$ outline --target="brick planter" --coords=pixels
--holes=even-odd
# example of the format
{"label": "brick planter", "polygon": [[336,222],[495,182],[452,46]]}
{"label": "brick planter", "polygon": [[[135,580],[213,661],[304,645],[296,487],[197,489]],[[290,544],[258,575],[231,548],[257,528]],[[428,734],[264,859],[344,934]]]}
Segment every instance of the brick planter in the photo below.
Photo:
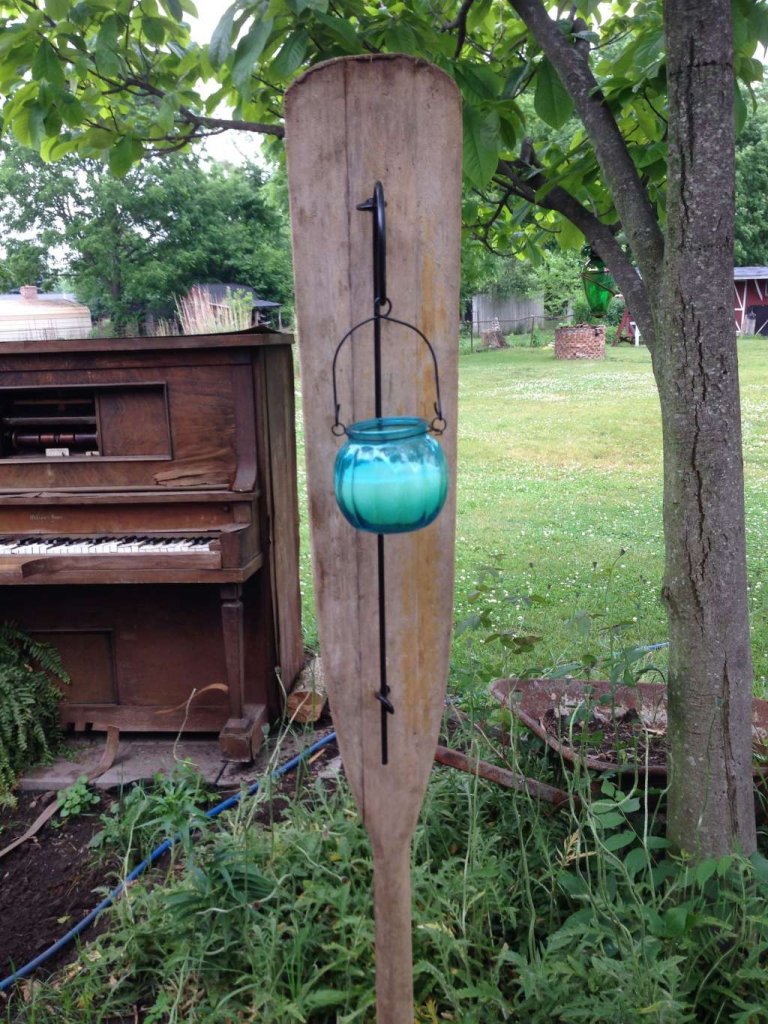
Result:
{"label": "brick planter", "polygon": [[605,327],[586,324],[572,326],[560,327],[555,330],[554,354],[556,359],[601,359],[605,357]]}

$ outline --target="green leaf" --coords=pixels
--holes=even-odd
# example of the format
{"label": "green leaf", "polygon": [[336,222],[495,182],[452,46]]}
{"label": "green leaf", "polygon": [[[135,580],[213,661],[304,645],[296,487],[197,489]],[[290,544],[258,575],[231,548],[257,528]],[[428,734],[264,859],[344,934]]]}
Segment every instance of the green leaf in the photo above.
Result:
{"label": "green leaf", "polygon": [[237,5],[233,4],[224,14],[214,30],[208,50],[209,58],[213,67],[218,68],[223,64],[229,55],[231,48],[231,39],[234,19]]}
{"label": "green leaf", "polygon": [[162,0],[163,6],[171,17],[178,21],[182,21],[183,17],[183,10],[179,0]]}
{"label": "green leaf", "polygon": [[96,42],[96,50],[102,49],[113,50],[117,47],[117,39],[119,26],[117,18],[113,15],[109,15],[104,20],[99,31]]}
{"label": "green leaf", "polygon": [[386,29],[386,38],[387,48],[389,52],[398,52],[412,54],[418,54],[419,50],[419,42],[416,35],[410,26],[396,20]]}
{"label": "green leaf", "polygon": [[694,879],[701,885],[705,884],[716,872],[718,862],[716,858],[712,858],[703,861],[697,865],[694,871]]}
{"label": "green leaf", "polygon": [[717,869],[717,873],[719,877],[724,877],[731,869],[733,862],[733,857],[730,855],[724,855],[718,860]]}
{"label": "green leaf", "polygon": [[465,105],[463,112],[463,170],[470,183],[478,188],[482,188],[489,182],[495,171],[498,163],[499,123],[498,116],[495,111],[484,113],[469,105]]}
{"label": "green leaf", "polygon": [[588,888],[582,876],[580,875],[565,871],[561,871],[557,876],[558,882],[565,893],[570,896],[580,896],[584,895],[588,892]]}
{"label": "green leaf", "polygon": [[45,134],[44,124],[45,116],[45,110],[36,103],[30,103],[23,107],[12,119],[11,126],[14,134],[18,140],[23,145],[33,148],[38,149]]}
{"label": "green leaf", "polygon": [[264,49],[272,31],[273,25],[273,19],[264,19],[256,22],[247,35],[240,40],[236,52],[232,68],[232,81],[236,88],[243,89],[247,84],[260,56]]}
{"label": "green leaf", "polygon": [[118,20],[114,15],[110,15],[104,20],[95,42],[93,54],[99,71],[103,74],[116,75],[120,73],[120,61],[117,53],[118,47],[117,37],[119,27]]}
{"label": "green leaf", "polygon": [[44,128],[46,137],[57,137],[61,131],[63,120],[61,115],[57,107],[53,106],[48,109],[44,121]]}
{"label": "green leaf", "polygon": [[604,828],[608,829],[616,827],[625,823],[625,819],[624,816],[618,813],[602,813],[597,818],[598,823]]}
{"label": "green leaf", "polygon": [[316,16],[316,20],[323,24],[342,46],[350,53],[356,53],[360,51],[361,47],[359,36],[352,24],[346,20],[323,13],[318,10]]}
{"label": "green leaf", "polygon": [[514,98],[529,72],[529,63],[524,63],[514,67],[509,74],[502,90],[501,97],[504,99]]}
{"label": "green leaf", "polygon": [[768,883],[768,859],[763,855],[756,851],[751,855],[749,859],[752,865],[755,877],[762,883]]}
{"label": "green leaf", "polygon": [[734,110],[735,130],[737,135],[741,132],[746,122],[748,114],[747,106],[738,84],[734,82]]}
{"label": "green leaf", "polygon": [[301,28],[289,34],[270,66],[271,72],[279,78],[289,78],[301,65],[306,55],[309,41],[309,36],[305,29]]}
{"label": "green leaf", "polygon": [[78,127],[84,119],[84,108],[78,99],[70,93],[64,93],[61,97],[59,107],[62,118],[64,124],[70,127]]}
{"label": "green leaf", "polygon": [[667,849],[671,846],[670,841],[660,836],[647,836],[645,845],[648,850]]}
{"label": "green leaf", "polygon": [[625,831],[606,838],[603,843],[605,849],[612,852],[622,849],[636,841],[637,835],[632,831]]}
{"label": "green leaf", "polygon": [[66,18],[69,12],[70,4],[70,0],[45,0],[45,10],[48,15],[58,21]]}
{"label": "green leaf", "polygon": [[688,922],[691,908],[689,904],[685,904],[678,907],[672,907],[663,915],[663,919],[666,935],[670,937],[681,937],[687,929]]}
{"label": "green leaf", "polygon": [[53,162],[65,155],[76,151],[78,147],[78,139],[74,138],[66,138],[59,136],[44,139],[40,148],[40,157],[47,163]]}
{"label": "green leaf", "polygon": [[636,847],[629,851],[624,859],[624,867],[632,881],[640,871],[643,870],[647,863],[647,852],[641,847]]}
{"label": "green leaf", "polygon": [[567,219],[563,217],[559,221],[560,228],[556,237],[559,246],[563,249],[578,249],[583,245],[584,237],[581,231]]}
{"label": "green leaf", "polygon": [[176,112],[176,105],[171,97],[167,96],[162,99],[158,109],[156,119],[156,123],[159,130],[162,134],[168,134],[171,130],[173,126]]}
{"label": "green leaf", "polygon": [[108,148],[114,145],[116,136],[105,127],[97,126],[85,132],[80,138],[80,151],[86,153],[90,150],[100,151]]}
{"label": "green leaf", "polygon": [[48,81],[54,88],[59,89],[63,87],[65,79],[63,68],[51,44],[46,38],[41,41],[32,65],[32,73],[35,79]]}
{"label": "green leaf", "polygon": [[148,41],[157,45],[161,45],[165,39],[165,26],[163,20],[159,18],[145,17],[142,22],[142,29]]}
{"label": "green leaf", "polygon": [[565,89],[557,72],[549,60],[545,58],[539,66],[536,75],[536,85],[534,99],[534,107],[538,115],[553,128],[560,128],[568,121],[573,109],[573,104],[570,96]]}
{"label": "green leaf", "polygon": [[492,68],[466,60],[455,63],[454,71],[457,82],[460,86],[464,98],[473,97],[477,100],[497,100],[502,90],[502,79]]}
{"label": "green leaf", "polygon": [[292,0],[291,5],[298,16],[305,10],[311,10],[322,13],[326,13],[329,5],[329,0]]}
{"label": "green leaf", "polygon": [[109,170],[117,177],[123,177],[130,169],[133,163],[141,159],[143,148],[140,142],[132,137],[125,135],[110,151],[108,157]]}
{"label": "green leaf", "polygon": [[346,1003],[348,999],[348,994],[345,990],[317,989],[307,994],[304,998],[304,1005],[309,1009],[313,1010],[326,1007],[339,1006]]}

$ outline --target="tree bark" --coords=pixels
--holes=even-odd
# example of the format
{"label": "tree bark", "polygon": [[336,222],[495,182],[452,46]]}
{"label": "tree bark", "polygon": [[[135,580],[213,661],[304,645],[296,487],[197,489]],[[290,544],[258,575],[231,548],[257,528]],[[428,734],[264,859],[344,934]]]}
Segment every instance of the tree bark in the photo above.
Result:
{"label": "tree bark", "polygon": [[751,761],[752,669],[748,622],[741,427],[735,326],[732,306],[734,198],[733,55],[730,0],[668,0],[664,3],[669,107],[669,142],[666,238],[663,281],[655,300],[657,343],[652,354],[662,409],[664,460],[664,529],[666,556],[663,594],[668,609],[670,633],[669,706],[670,777],[668,835],[675,845],[701,858],[739,850],[750,855],[756,844]]}

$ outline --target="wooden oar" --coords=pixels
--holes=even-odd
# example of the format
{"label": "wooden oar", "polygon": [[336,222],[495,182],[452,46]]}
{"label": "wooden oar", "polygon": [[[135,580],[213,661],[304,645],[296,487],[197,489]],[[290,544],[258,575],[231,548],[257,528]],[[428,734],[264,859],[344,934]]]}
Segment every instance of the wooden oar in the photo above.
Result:
{"label": "wooden oar", "polygon": [[[458,90],[449,76],[423,61],[398,55],[338,59],[315,67],[289,89],[285,99],[287,147],[313,565],[319,631],[329,698],[345,770],[373,847],[376,930],[377,1014],[379,1024],[413,1024],[410,871],[410,845],[432,764],[441,719],[448,668],[453,599],[461,165],[461,112]],[[448,502],[433,524],[415,532],[387,536],[384,548],[387,676],[394,713],[388,716],[388,764],[382,764],[379,646],[377,537],[354,529],[341,515],[334,498],[333,469],[340,440],[333,436],[332,361],[336,345],[353,325],[371,315],[371,214],[356,207],[371,197],[375,182],[384,184],[388,265],[387,291],[394,317],[413,324],[431,340],[437,356],[446,429],[440,440],[452,474]],[[415,333],[391,324],[382,324],[382,409],[384,416],[434,417],[434,376],[429,352]],[[374,416],[374,362],[371,329],[363,327],[338,360],[339,399],[346,424]]]}

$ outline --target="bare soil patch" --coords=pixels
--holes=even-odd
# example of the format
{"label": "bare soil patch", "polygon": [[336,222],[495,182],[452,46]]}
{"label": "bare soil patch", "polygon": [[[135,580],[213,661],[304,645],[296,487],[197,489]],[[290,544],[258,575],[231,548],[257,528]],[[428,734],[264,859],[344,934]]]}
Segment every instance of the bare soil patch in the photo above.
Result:
{"label": "bare soil patch", "polygon": [[667,748],[666,733],[658,729],[649,729],[642,717],[635,708],[617,708],[613,710],[586,706],[584,715],[563,714],[559,709],[551,708],[544,712],[542,723],[547,733],[562,745],[567,746],[580,755],[597,759],[606,764],[624,765],[628,763],[664,767],[667,762]]}
{"label": "bare soil patch", "polygon": [[[101,828],[99,816],[113,798],[104,795],[100,805],[94,805],[93,812],[73,819],[54,819],[43,826],[39,833],[0,859],[0,975],[4,977],[41,953],[89,912],[101,898],[94,890],[104,885],[107,868],[96,864],[88,844],[93,834]],[[0,812],[0,848],[4,848],[28,828],[55,795],[21,792],[18,796],[18,807]],[[47,965],[53,968],[71,959],[76,948],[74,944]]]}

